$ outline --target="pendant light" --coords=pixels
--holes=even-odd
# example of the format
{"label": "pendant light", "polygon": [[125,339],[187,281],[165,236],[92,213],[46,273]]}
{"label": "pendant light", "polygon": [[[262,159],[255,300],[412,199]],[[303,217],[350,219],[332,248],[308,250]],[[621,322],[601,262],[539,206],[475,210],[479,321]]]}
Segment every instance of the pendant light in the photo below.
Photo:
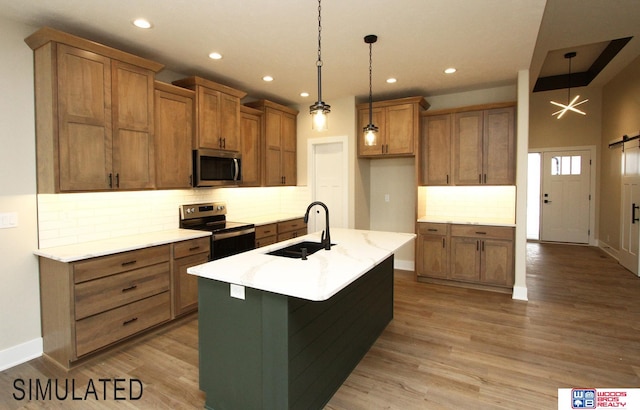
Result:
{"label": "pendant light", "polygon": [[557,119],[559,119],[569,110],[577,113],[582,115],[586,115],[586,113],[574,107],[576,107],[587,102],[588,99],[576,103],[580,96],[576,95],[572,101],[570,92],[571,88],[571,59],[578,54],[575,52],[569,52],[564,55],[565,58],[569,60],[568,92],[567,105],[551,101],[551,105],[552,104],[562,108],[561,109],[551,114],[553,115],[551,116],[558,115]]}
{"label": "pendant light", "polygon": [[364,134],[364,141],[365,145],[370,146],[375,146],[377,143],[377,138],[378,128],[373,124],[372,117],[372,44],[377,41],[377,35],[368,35],[364,37],[365,43],[369,44],[369,122],[367,126],[363,128]]}
{"label": "pendant light", "polygon": [[325,131],[328,127],[328,122],[327,115],[330,111],[330,106],[322,101],[322,90],[321,71],[323,63],[321,57],[321,33],[322,29],[321,24],[321,0],[318,0],[318,58],[316,63],[317,67],[318,89],[318,99],[314,104],[310,106],[310,113],[312,117],[312,129],[318,131]]}

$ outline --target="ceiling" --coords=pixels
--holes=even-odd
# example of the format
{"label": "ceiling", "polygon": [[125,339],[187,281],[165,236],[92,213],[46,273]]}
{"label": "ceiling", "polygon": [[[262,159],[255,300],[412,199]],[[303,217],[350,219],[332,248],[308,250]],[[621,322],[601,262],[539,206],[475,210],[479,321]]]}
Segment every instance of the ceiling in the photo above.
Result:
{"label": "ceiling", "polygon": [[[519,70],[530,69],[532,87],[539,75],[559,74],[568,68],[564,53],[580,46],[589,50],[578,54],[572,63],[574,67],[589,66],[604,44],[613,39],[632,36],[631,40],[595,78],[590,85],[602,86],[640,54],[640,2],[636,0],[616,0],[615,5],[603,0],[395,0],[325,0],[322,4],[322,99],[330,105],[332,100],[355,95],[358,101],[366,100],[369,89],[368,72],[369,50],[363,39],[366,34],[376,34],[379,40],[373,46],[373,100],[416,95],[431,96],[515,84]],[[246,91],[253,98],[267,98],[285,104],[312,104],[317,98],[318,2],[310,0],[135,0],[123,2],[104,0],[0,0],[0,16],[37,27],[48,26],[112,46],[165,64],[164,78],[177,78],[175,73],[201,76]],[[153,22],[153,29],[141,30],[130,23],[140,16]],[[211,51],[219,51],[224,57],[216,61],[207,58]],[[446,76],[442,70],[452,66],[459,71]],[[274,81],[268,83],[261,80],[264,75],[273,75]],[[386,84],[387,77],[397,77],[397,84]],[[310,97],[299,97],[306,90]]]}

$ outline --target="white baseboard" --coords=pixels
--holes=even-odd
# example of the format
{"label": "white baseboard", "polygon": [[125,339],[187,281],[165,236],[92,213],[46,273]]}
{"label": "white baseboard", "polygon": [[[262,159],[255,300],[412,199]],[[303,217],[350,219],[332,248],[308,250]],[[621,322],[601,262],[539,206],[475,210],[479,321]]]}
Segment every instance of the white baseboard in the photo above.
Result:
{"label": "white baseboard", "polygon": [[610,246],[605,242],[601,240],[598,240],[597,245],[599,248],[612,257],[617,260],[619,260],[619,250],[615,249]]}
{"label": "white baseboard", "polygon": [[28,361],[35,358],[42,356],[43,352],[43,339],[40,337],[9,348],[4,350],[0,351],[0,371],[2,371]]}
{"label": "white baseboard", "polygon": [[514,286],[512,295],[512,299],[526,301],[528,301],[528,291],[526,287],[517,286]]}
{"label": "white baseboard", "polygon": [[415,267],[415,265],[414,261],[410,260],[394,260],[394,269],[412,271],[414,271]]}

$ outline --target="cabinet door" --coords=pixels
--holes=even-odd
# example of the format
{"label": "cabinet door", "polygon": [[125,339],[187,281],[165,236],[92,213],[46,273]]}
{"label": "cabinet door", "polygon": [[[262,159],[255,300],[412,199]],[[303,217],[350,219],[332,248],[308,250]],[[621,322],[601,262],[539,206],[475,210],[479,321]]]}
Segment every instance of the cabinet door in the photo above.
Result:
{"label": "cabinet door", "polygon": [[494,109],[485,111],[484,116],[483,155],[483,183],[494,185],[510,185],[515,184],[515,146],[516,142],[514,133],[515,125],[515,107],[507,107],[509,108]]}
{"label": "cabinet door", "polygon": [[295,186],[297,182],[297,163],[296,159],[297,153],[297,140],[296,136],[297,132],[296,127],[296,118],[294,115],[286,113],[282,113],[281,131],[282,139],[282,167],[283,183],[286,185]]}
{"label": "cabinet door", "polygon": [[480,275],[480,239],[464,237],[451,237],[451,260],[450,271],[451,279],[466,281],[478,282]]}
{"label": "cabinet door", "polygon": [[483,129],[483,111],[470,111],[454,114],[454,131],[453,146],[454,150],[453,159],[454,165],[453,169],[454,177],[454,183],[457,185],[477,185],[482,183],[482,176],[483,172],[482,161],[482,153],[483,143],[482,139]]}
{"label": "cabinet door", "polygon": [[154,108],[153,85],[154,75],[152,71],[117,61],[112,62],[112,90],[113,128],[113,171],[115,175],[115,188],[128,189],[151,188],[155,187],[154,146]]}
{"label": "cabinet door", "polygon": [[445,236],[437,235],[419,235],[419,258],[420,262],[418,275],[439,278],[448,278],[449,274],[449,263],[447,243]]}
{"label": "cabinet door", "polygon": [[200,264],[208,262],[208,253],[202,253],[174,260],[174,275],[176,275],[174,279],[174,317],[196,310],[198,305],[198,285],[197,276],[186,273],[188,268]]}
{"label": "cabinet door", "polygon": [[429,185],[448,185],[452,183],[451,168],[451,114],[423,117],[422,123],[423,142],[422,147],[423,151],[421,164],[422,168],[422,184]]}
{"label": "cabinet door", "polygon": [[156,187],[161,189],[176,188],[187,188],[191,187],[192,165],[193,112],[193,98],[174,94],[165,91],[155,90],[155,108],[156,112],[155,127],[155,151],[156,173]]}
{"label": "cabinet door", "polygon": [[221,148],[220,123],[220,92],[200,86],[197,89],[196,101],[197,119],[197,148],[203,148],[217,149]]}
{"label": "cabinet door", "polygon": [[386,108],[386,154],[393,155],[414,155],[414,129],[416,120],[414,114],[414,104],[400,104],[398,105],[390,106]]}
{"label": "cabinet door", "polygon": [[269,186],[278,186],[282,185],[282,179],[283,175],[281,167],[282,161],[282,112],[267,107],[265,110],[265,165],[265,184]]}
{"label": "cabinet door", "polygon": [[59,132],[58,151],[60,191],[98,190],[109,189],[109,176],[112,171],[111,92],[111,63],[109,59],[100,55],[65,45],[59,44],[57,50],[57,68],[58,112]]}
{"label": "cabinet door", "polygon": [[242,186],[258,186],[261,184],[260,169],[261,164],[260,157],[260,143],[261,121],[261,116],[247,113],[241,113],[240,140],[240,144],[242,156]]}
{"label": "cabinet door", "polygon": [[359,116],[358,123],[359,125],[356,131],[356,136],[358,143],[358,150],[359,156],[370,157],[383,155],[386,148],[386,144],[385,137],[386,133],[385,126],[385,112],[383,108],[372,108],[372,122],[379,130],[378,132],[376,145],[371,146],[365,145],[363,128],[367,126],[369,122],[369,108],[365,109],[359,110],[358,115]]}
{"label": "cabinet door", "polygon": [[511,287],[509,286],[513,286],[514,278],[513,266],[514,262],[513,257],[513,241],[507,240],[497,240],[487,239],[482,241],[482,260],[480,274],[480,279],[482,283]]}
{"label": "cabinet door", "polygon": [[240,142],[239,138],[240,126],[240,99],[236,97],[222,93],[220,93],[220,136],[222,139],[222,144],[221,148],[228,151],[240,151]]}

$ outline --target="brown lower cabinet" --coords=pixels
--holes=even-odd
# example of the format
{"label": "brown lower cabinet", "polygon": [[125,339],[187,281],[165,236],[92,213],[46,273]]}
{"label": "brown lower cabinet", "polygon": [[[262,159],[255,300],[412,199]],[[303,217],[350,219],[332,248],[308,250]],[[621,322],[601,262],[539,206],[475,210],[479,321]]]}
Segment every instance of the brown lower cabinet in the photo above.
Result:
{"label": "brown lower cabinet", "polygon": [[207,261],[209,253],[209,237],[124,252],[67,263],[40,256],[40,284],[43,349],[45,355],[64,367],[69,369],[76,362],[96,352],[197,308],[197,281],[185,272],[188,267]]}
{"label": "brown lower cabinet", "polygon": [[305,235],[307,234],[307,225],[304,221],[304,218],[293,218],[293,219],[270,223],[256,226],[256,248],[266,246],[278,242]]}
{"label": "brown lower cabinet", "polygon": [[503,291],[511,291],[514,281],[514,227],[437,223],[418,223],[417,262],[417,279],[421,281],[431,281]]}

